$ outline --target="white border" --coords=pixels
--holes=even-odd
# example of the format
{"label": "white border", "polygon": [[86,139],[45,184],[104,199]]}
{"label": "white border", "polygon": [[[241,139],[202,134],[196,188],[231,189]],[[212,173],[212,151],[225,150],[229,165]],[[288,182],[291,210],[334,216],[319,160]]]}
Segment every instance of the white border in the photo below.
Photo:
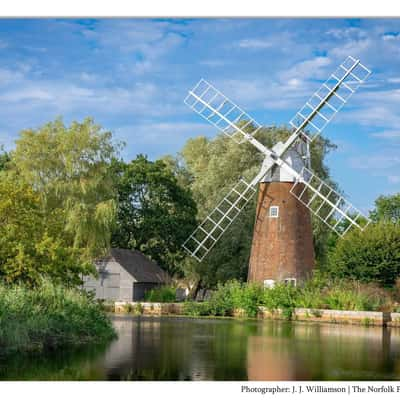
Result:
{"label": "white border", "polygon": [[144,1],[134,0],[63,0],[15,0],[8,2],[4,1],[0,11],[0,17],[55,17],[81,17],[88,16],[97,17],[128,16],[147,17],[206,17],[210,16],[229,17],[280,17],[285,16],[296,17],[387,17],[400,16],[400,3],[393,0],[383,0],[372,2],[360,2],[344,0],[338,0],[331,2],[316,0],[304,0],[300,1],[286,0],[275,1],[249,0],[242,2],[234,2],[230,0],[207,0],[197,1],[171,0],[148,0]]}

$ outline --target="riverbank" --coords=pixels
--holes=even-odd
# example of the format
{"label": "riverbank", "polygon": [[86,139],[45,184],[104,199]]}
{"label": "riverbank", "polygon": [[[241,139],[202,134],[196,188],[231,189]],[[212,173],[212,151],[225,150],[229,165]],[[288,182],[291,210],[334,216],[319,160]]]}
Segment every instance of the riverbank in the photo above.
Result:
{"label": "riverbank", "polygon": [[[277,309],[272,311],[263,306],[259,306],[255,318],[259,319],[280,320],[289,320],[307,322],[319,322],[341,324],[349,324],[365,326],[381,326],[396,327],[400,328],[400,313],[369,311],[352,311],[303,308],[294,308],[290,316],[283,309]],[[200,315],[194,315],[187,312],[187,303],[165,303],[143,302],[115,302],[108,310],[117,314],[143,315],[150,316],[177,316],[200,317]],[[227,317],[236,318],[248,318],[244,309],[237,308]]]}
{"label": "riverbank", "polygon": [[109,318],[98,302],[79,290],[65,287],[45,281],[37,287],[31,288],[21,285],[8,286],[0,284],[0,356],[8,355],[17,352],[34,353],[61,347],[72,347],[84,344],[105,342],[115,337],[115,332]]}

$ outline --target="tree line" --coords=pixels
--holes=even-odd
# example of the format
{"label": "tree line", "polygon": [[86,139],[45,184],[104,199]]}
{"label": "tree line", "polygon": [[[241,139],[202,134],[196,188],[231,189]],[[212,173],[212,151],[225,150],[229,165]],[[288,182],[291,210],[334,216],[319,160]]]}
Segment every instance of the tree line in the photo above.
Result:
{"label": "tree line", "polygon": [[[8,284],[21,281],[34,285],[44,276],[64,284],[75,285],[80,283],[82,275],[95,273],[93,260],[106,254],[110,246],[140,250],[175,277],[196,282],[198,286],[211,288],[230,279],[246,280],[255,213],[256,195],[203,262],[199,263],[185,254],[181,245],[197,225],[236,182],[241,176],[250,180],[257,172],[264,156],[248,143],[239,145],[221,134],[212,139],[201,136],[188,140],[178,155],[169,155],[152,162],[143,154],[130,161],[124,161],[120,154],[124,144],[114,141],[111,133],[88,118],[81,122],[73,122],[67,127],[60,118],[39,128],[22,131],[12,152],[0,152],[0,278]],[[318,268],[340,277],[349,277],[365,281],[373,280],[385,285],[392,285],[400,272],[400,194],[378,198],[371,216],[375,223],[362,232],[352,231],[340,240],[322,221],[313,218],[314,244]],[[320,136],[311,145],[312,168],[319,177],[338,190],[325,163],[325,157],[336,146]],[[264,127],[257,132],[257,139],[269,147],[287,138],[291,131],[283,127]]]}

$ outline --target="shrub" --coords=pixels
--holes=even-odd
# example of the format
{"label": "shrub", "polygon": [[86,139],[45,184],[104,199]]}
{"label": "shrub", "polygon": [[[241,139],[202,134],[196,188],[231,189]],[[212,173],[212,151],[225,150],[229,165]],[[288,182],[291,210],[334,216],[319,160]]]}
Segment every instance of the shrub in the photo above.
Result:
{"label": "shrub", "polygon": [[235,309],[243,309],[246,316],[251,317],[255,317],[257,313],[258,307],[261,303],[263,292],[262,287],[258,284],[253,283],[249,284],[244,284],[232,279],[223,285],[222,284],[218,285],[217,290],[212,295],[209,301],[210,311],[212,315],[217,315],[222,316],[231,315]]}
{"label": "shrub", "polygon": [[231,315],[235,307],[235,302],[237,305],[240,294],[242,287],[240,282],[233,280],[223,284],[218,284],[217,290],[213,292],[213,293],[209,301],[211,315],[224,316]]}
{"label": "shrub", "polygon": [[32,289],[21,284],[10,286],[0,284],[0,353],[35,351],[69,345],[76,345],[84,343],[105,341],[114,337],[115,333],[110,320],[102,308],[101,304],[95,301],[92,296],[82,291],[53,284],[47,281],[42,281],[36,288]]}
{"label": "shrub", "polygon": [[384,286],[392,286],[400,274],[400,224],[396,224],[387,222],[382,222],[369,225],[364,231],[354,230],[350,232],[343,238],[338,241],[336,246],[330,253],[328,257],[328,267],[332,276],[343,279],[353,279],[362,282],[376,282]]}
{"label": "shrub", "polygon": [[274,311],[280,309],[282,310],[283,314],[287,319],[291,318],[293,311],[296,306],[297,288],[283,283],[279,283],[274,285],[274,287],[265,289],[263,295],[262,304],[267,307],[270,311]]}
{"label": "shrub", "polygon": [[176,290],[174,287],[168,286],[161,286],[161,287],[148,291],[145,296],[145,300],[149,302],[174,302],[176,299]]}
{"label": "shrub", "polygon": [[204,302],[186,301],[183,306],[183,313],[187,315],[194,316],[202,316],[211,315],[211,310],[210,305],[208,302]]}

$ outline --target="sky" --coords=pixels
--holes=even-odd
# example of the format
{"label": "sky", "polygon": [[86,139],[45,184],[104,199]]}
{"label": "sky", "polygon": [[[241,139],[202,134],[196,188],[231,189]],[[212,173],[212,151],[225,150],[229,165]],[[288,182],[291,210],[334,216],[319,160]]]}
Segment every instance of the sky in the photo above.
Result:
{"label": "sky", "polygon": [[126,19],[0,19],[0,144],[11,150],[20,131],[29,128],[35,129],[60,116],[68,123],[90,116],[107,130],[112,131],[116,140],[127,143],[121,155],[128,161],[141,152],[151,159],[179,152],[188,138],[200,135],[215,136],[215,129],[182,103],[188,91],[202,77],[214,85],[263,125],[285,125],[320,85],[348,55],[358,58],[373,72],[367,82],[363,84],[324,131],[324,135],[339,147],[327,156],[327,164],[347,199],[364,212],[372,208],[376,197],[400,192],[400,19]]}

